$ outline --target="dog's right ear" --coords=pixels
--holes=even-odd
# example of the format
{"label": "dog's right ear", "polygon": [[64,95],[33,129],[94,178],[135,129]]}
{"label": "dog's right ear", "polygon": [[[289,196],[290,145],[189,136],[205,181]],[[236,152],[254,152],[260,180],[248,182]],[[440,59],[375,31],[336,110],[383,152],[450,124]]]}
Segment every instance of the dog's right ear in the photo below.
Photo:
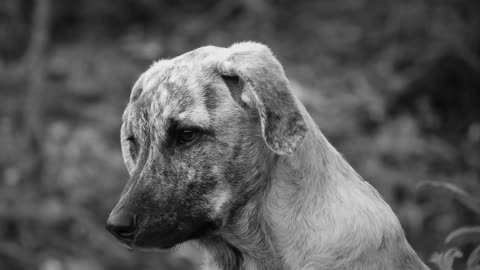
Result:
{"label": "dog's right ear", "polygon": [[281,155],[292,154],[298,146],[302,142],[307,130],[306,125],[290,89],[289,90],[288,82],[281,65],[273,55],[269,48],[262,44],[251,42],[237,43],[227,49],[226,58],[221,60],[218,67],[219,71],[227,85],[231,90],[232,96],[237,102],[239,101],[248,107],[256,109],[260,118],[263,137],[268,147],[276,153]]}

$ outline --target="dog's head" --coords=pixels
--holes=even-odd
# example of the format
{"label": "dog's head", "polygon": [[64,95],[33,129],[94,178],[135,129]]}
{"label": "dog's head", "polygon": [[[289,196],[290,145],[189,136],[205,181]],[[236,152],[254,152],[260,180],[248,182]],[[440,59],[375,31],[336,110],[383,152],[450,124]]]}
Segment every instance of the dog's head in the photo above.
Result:
{"label": "dog's head", "polygon": [[231,211],[239,207],[255,190],[265,173],[265,162],[270,156],[291,154],[302,141],[306,131],[306,125],[288,86],[282,67],[265,45],[249,42],[234,44],[231,48],[203,47],[172,59],[157,62],[139,78],[132,90],[129,103],[124,113],[121,134],[122,152],[130,177],[118,203],[108,218],[107,228],[124,243],[131,247],[165,249],[190,239],[200,238],[219,231],[228,222]]}

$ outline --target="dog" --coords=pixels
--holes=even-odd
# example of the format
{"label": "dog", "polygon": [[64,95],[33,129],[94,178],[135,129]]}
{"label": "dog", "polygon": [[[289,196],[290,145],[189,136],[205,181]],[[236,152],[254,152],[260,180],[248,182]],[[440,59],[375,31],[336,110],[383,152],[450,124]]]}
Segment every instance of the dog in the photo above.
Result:
{"label": "dog", "polygon": [[138,250],[166,250],[185,242],[196,244],[207,251],[203,269],[296,270],[381,270],[419,270],[428,269],[408,243],[398,219],[376,190],[362,179],[326,139],[301,103],[292,93],[282,66],[267,46],[253,42],[241,42],[226,48],[210,46],[202,47],[172,59],[158,61],[139,77],[132,90],[129,102],[122,117],[121,138],[122,153],[130,178],[107,222],[106,228],[127,247]]}

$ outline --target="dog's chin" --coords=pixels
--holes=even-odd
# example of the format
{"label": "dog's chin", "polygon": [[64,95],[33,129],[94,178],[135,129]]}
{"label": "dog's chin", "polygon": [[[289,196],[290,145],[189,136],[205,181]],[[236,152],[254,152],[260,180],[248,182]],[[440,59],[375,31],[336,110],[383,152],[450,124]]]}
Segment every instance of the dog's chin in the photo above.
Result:
{"label": "dog's chin", "polygon": [[161,246],[163,247],[157,246],[159,247],[155,246],[150,247],[146,246],[140,246],[132,244],[133,245],[127,246],[126,245],[127,249],[128,249],[132,251],[149,252],[162,253],[169,253],[175,250],[176,250],[177,247],[181,245],[181,243],[169,247]]}
{"label": "dog's chin", "polygon": [[130,245],[130,249],[134,250],[143,251],[168,251],[178,245],[190,239],[181,237],[176,238],[172,238],[170,237],[162,238],[156,237],[149,240],[133,241]]}
{"label": "dog's chin", "polygon": [[197,224],[191,228],[179,230],[163,230],[158,227],[153,227],[156,229],[149,230],[148,228],[138,231],[131,242],[121,240],[122,244],[131,250],[146,251],[150,252],[155,251],[169,251],[173,249],[177,246],[187,241],[203,238],[213,234],[220,229],[217,222],[206,222],[201,225]]}

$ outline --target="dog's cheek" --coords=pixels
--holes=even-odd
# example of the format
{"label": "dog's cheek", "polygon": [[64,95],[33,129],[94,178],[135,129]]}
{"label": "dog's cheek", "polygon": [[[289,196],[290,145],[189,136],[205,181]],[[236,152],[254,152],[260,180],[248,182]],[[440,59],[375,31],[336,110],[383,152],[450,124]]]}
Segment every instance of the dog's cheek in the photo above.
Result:
{"label": "dog's cheek", "polygon": [[195,190],[196,197],[205,201],[206,203],[203,208],[209,219],[213,221],[223,220],[223,214],[228,207],[231,200],[232,193],[228,182],[225,176],[225,167],[222,160],[225,159],[214,147],[206,147],[203,152],[203,157],[197,160],[202,160],[196,165],[197,179],[197,184],[190,190]]}
{"label": "dog's cheek", "polygon": [[225,214],[230,207],[229,207],[231,203],[232,197],[232,193],[230,189],[223,187],[222,188],[218,188],[212,192],[212,193],[207,196],[207,199],[209,206],[210,217],[215,220],[216,219],[223,219]]}

